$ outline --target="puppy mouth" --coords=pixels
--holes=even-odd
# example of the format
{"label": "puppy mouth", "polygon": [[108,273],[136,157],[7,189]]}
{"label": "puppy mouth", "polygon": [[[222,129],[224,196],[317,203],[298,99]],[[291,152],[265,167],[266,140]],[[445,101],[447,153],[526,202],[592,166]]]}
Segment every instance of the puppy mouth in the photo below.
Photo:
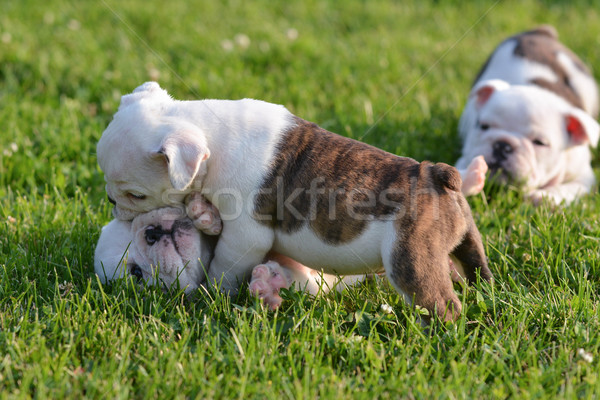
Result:
{"label": "puppy mouth", "polygon": [[488,181],[490,185],[497,185],[501,186],[510,185],[522,189],[527,189],[530,185],[526,178],[520,175],[519,170],[508,170],[500,163],[497,162],[488,164],[489,170],[489,174]]}
{"label": "puppy mouth", "polygon": [[493,161],[495,162],[488,163],[489,173],[489,179],[491,183],[506,184],[512,181],[512,177],[511,173],[504,168],[501,162],[497,161]]}
{"label": "puppy mouth", "polygon": [[140,266],[134,263],[132,263],[127,265],[130,275],[133,276],[140,283],[143,279],[143,272]]}

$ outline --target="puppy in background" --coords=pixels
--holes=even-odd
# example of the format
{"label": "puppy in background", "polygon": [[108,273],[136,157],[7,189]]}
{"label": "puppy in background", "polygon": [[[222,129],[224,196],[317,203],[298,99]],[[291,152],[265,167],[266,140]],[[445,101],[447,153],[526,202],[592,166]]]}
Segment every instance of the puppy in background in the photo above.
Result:
{"label": "puppy in background", "polygon": [[535,29],[510,37],[499,45],[479,72],[460,120],[459,130],[463,143],[462,155],[455,166],[460,170],[467,168],[475,157],[482,155],[491,172],[491,176],[499,182],[521,185],[527,196],[537,204],[543,199],[548,199],[554,203],[570,203],[579,196],[589,192],[596,181],[591,166],[591,153],[589,147],[595,147],[598,143],[600,128],[596,120],[598,113],[598,91],[596,83],[589,70],[575,54],[559,42],[556,30],[550,26],[542,26]]}

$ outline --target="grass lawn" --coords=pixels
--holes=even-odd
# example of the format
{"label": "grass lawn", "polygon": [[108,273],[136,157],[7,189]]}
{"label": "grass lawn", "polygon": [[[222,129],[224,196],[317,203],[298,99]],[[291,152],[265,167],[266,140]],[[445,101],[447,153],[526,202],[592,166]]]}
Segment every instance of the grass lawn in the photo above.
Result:
{"label": "grass lawn", "polygon": [[212,291],[198,293],[194,298],[150,288],[138,290],[129,282],[101,286],[93,271],[93,252],[101,227],[111,219],[102,176],[96,162],[95,144],[117,108],[121,96],[147,80],[157,80],[179,99],[252,97],[286,105],[293,113],[335,132],[364,141],[399,155],[452,163],[460,156],[456,125],[474,76],[492,49],[507,35],[547,22],[557,27],[563,41],[600,73],[600,14],[596,1],[358,1],[132,1],[3,0],[0,23],[0,398],[292,398],[597,398],[600,394],[600,253],[600,197],[593,193],[566,210],[544,206],[534,209],[513,188],[469,199],[497,282],[466,289],[456,286],[465,307],[460,321],[425,332],[419,327],[414,314],[384,280],[318,299],[291,290],[279,312],[269,312],[246,294],[230,299]]}

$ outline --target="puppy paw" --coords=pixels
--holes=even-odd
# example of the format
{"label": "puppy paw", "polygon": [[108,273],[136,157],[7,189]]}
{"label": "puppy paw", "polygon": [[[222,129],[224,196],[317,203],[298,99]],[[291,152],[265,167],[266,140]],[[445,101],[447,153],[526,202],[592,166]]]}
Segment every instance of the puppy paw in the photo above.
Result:
{"label": "puppy paw", "polygon": [[291,285],[282,267],[277,262],[269,261],[264,264],[257,265],[252,272],[252,277],[249,286],[249,290],[252,294],[256,295],[268,306],[273,310],[277,309],[281,304],[283,300],[279,295],[280,288],[287,288]]}
{"label": "puppy paw", "polygon": [[560,204],[564,201],[567,205],[568,204],[575,199],[575,195],[571,198],[566,198],[557,193],[555,193],[549,190],[538,189],[530,193],[528,197],[532,201],[533,205],[537,207],[543,204],[547,204],[549,206],[555,206]]}
{"label": "puppy paw", "polygon": [[219,212],[216,207],[207,201],[200,193],[195,192],[190,194],[186,200],[186,210],[188,217],[193,221],[195,228],[208,235],[218,235],[222,230],[222,221]]}
{"label": "puppy paw", "polygon": [[462,188],[462,193],[466,196],[472,196],[482,191],[485,183],[486,174],[488,170],[488,166],[483,156],[475,157],[464,172],[462,177],[463,181]]}

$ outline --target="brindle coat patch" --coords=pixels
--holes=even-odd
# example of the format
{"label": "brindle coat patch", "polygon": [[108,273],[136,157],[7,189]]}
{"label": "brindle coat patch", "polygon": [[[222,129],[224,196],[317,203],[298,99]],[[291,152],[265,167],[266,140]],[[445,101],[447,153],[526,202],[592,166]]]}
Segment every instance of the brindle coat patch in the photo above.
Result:
{"label": "brindle coat patch", "polygon": [[[567,72],[558,61],[557,54],[561,52],[567,55],[574,63],[581,72],[591,77],[591,73],[584,63],[580,60],[578,56],[558,41],[558,37],[556,32],[552,27],[546,26],[542,26],[535,29],[518,34],[507,39],[502,44],[511,41],[516,41],[517,44],[514,50],[515,55],[547,66],[555,73],[558,78],[556,82],[554,82],[539,78],[534,79],[529,82],[552,92],[563,98],[574,106],[583,109],[583,103],[580,95],[571,84]],[[474,82],[478,82],[480,78],[486,69],[494,54],[492,54],[479,72]]]}
{"label": "brindle coat patch", "polygon": [[478,270],[482,279],[491,280],[481,239],[466,201],[460,192],[461,180],[457,169],[445,164],[419,163],[412,159],[393,155],[363,143],[331,133],[311,123],[296,117],[294,126],[284,134],[277,148],[271,171],[263,182],[260,193],[255,200],[255,216],[260,222],[287,233],[296,232],[307,224],[324,242],[334,245],[346,243],[359,236],[371,221],[379,219],[392,219],[397,233],[393,251],[389,254],[391,269],[388,273],[394,284],[417,303],[447,320],[454,320],[460,312],[460,303],[453,290],[448,261],[449,253],[461,262],[469,281],[475,281]]}
{"label": "brindle coat patch", "polygon": [[395,156],[369,145],[331,133],[314,124],[296,117],[294,127],[284,134],[278,146],[270,174],[266,178],[255,201],[255,214],[260,221],[288,233],[296,232],[308,223],[313,231],[328,244],[342,244],[350,241],[362,233],[370,221],[390,217],[398,211],[398,207],[408,204],[411,178],[419,175],[415,172],[420,164],[413,159]]}

